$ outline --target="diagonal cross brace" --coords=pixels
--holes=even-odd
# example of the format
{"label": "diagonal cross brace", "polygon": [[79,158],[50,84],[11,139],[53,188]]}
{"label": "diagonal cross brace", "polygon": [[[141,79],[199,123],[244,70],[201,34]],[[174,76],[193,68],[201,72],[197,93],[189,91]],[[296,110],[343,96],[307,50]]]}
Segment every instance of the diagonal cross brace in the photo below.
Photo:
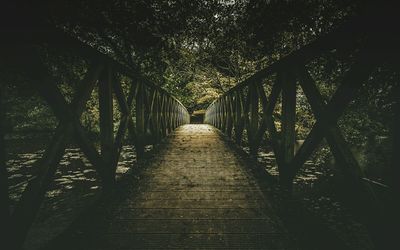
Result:
{"label": "diagonal cross brace", "polygon": [[260,145],[265,131],[269,131],[271,143],[275,156],[278,165],[283,165],[283,160],[280,151],[280,144],[278,138],[277,130],[275,124],[273,116],[273,111],[275,107],[282,89],[282,85],[280,81],[277,81],[273,86],[270,94],[268,100],[264,90],[261,84],[258,84],[258,90],[261,100],[263,111],[263,115],[258,132],[257,136],[258,140],[257,144]]}
{"label": "diagonal cross brace", "polygon": [[[63,122],[61,120],[56,129],[55,134],[50,144],[46,150],[43,157],[38,161],[39,167],[39,174],[29,182],[23,193],[21,198],[16,207],[12,215],[12,240],[11,244],[17,248],[22,244],[43,200],[46,190],[52,179],[60,161],[63,155],[68,142],[69,137],[73,132],[73,125],[69,122]],[[102,68],[100,65],[95,65],[90,67],[85,77],[79,85],[72,102],[70,105],[76,116],[80,117],[93,89],[98,76]]]}
{"label": "diagonal cross brace", "polygon": [[[292,172],[292,177],[294,177],[304,163],[320,143],[325,135],[328,135],[329,141],[333,148],[334,154],[338,156],[344,153],[338,150],[346,150],[346,147],[340,149],[340,147],[336,147],[336,143],[341,141],[342,136],[339,134],[333,135],[335,132],[335,128],[333,127],[333,133],[328,131],[332,131],[332,126],[337,126],[337,121],[340,117],[349,103],[353,100],[365,80],[367,80],[370,73],[378,62],[372,59],[370,55],[364,50],[360,52],[360,53],[352,67],[345,76],[342,83],[333,96],[330,102],[324,107],[324,111],[318,110],[316,114],[318,118],[311,131],[290,164]],[[316,103],[313,100],[314,109]]]}

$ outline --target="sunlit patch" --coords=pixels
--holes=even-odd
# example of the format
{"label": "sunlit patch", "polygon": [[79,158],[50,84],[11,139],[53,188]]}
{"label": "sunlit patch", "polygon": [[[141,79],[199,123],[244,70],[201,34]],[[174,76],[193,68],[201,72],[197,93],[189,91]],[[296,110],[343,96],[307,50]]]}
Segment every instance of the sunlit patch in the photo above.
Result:
{"label": "sunlit patch", "polygon": [[51,190],[47,192],[46,193],[46,197],[49,198],[53,198],[58,196],[62,194],[63,193],[62,190],[58,189],[54,190]]}

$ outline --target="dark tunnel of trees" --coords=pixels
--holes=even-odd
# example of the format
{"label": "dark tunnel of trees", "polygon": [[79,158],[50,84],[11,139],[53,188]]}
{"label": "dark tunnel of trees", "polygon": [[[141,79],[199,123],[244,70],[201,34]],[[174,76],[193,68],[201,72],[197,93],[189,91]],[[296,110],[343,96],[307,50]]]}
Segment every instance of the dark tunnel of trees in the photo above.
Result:
{"label": "dark tunnel of trees", "polygon": [[[58,0],[52,1],[27,2],[15,1],[2,7],[5,14],[1,16],[0,61],[1,106],[2,115],[1,134],[4,139],[0,144],[2,153],[1,171],[1,190],[8,189],[8,194],[0,194],[8,197],[11,213],[28,181],[40,171],[30,166],[43,154],[43,150],[57,127],[58,120],[51,109],[32,86],[31,79],[19,68],[23,64],[29,64],[30,59],[24,52],[33,50],[24,46],[35,38],[18,34],[36,32],[52,37],[43,27],[54,27],[111,58],[125,67],[141,74],[180,100],[190,113],[205,110],[215,100],[240,82],[257,72],[363,14],[372,12],[373,19],[366,23],[366,30],[381,31],[385,40],[389,32],[393,40],[398,39],[395,14],[383,2],[356,0],[281,0],[155,0],[79,1]],[[400,83],[398,63],[382,63],[375,69],[338,121],[338,125],[360,166],[365,178],[373,187],[380,203],[391,207],[393,194],[398,194],[399,170],[393,170],[398,161],[399,107]],[[307,164],[313,165],[299,177],[295,191],[301,194],[313,211],[324,214],[323,210],[342,210],[323,215],[344,241],[350,241],[350,249],[373,249],[373,244],[359,225],[357,215],[347,220],[344,226],[333,222],[356,212],[338,208],[341,194],[345,195],[347,190],[340,190],[341,175],[336,169],[334,159],[326,142],[323,142]],[[43,42],[34,45],[34,54],[53,78],[67,102],[71,102],[75,90],[88,71],[90,62],[65,41],[58,40],[62,47]],[[360,41],[353,46],[325,53],[307,65],[325,102],[329,101],[343,77],[353,64],[356,53],[363,45]],[[304,92],[299,88],[297,92],[296,125],[296,139],[299,144],[305,140],[316,120]],[[99,93],[96,87],[87,103],[80,120],[86,132],[96,145],[100,144]],[[56,185],[71,184],[58,172],[57,183],[47,194],[47,200],[71,189]],[[84,164],[74,162],[80,155],[74,150],[76,143],[70,142],[69,160],[64,160],[63,164],[70,165],[79,172]],[[264,164],[270,164],[267,152],[272,149],[265,141],[258,156]],[[43,213],[39,218],[43,221],[58,209],[49,200]],[[282,103],[280,99],[273,113],[276,125],[280,129]],[[129,90],[130,79],[119,73],[118,78],[125,93]],[[118,105],[114,105],[113,119],[116,129],[120,118]],[[133,155],[132,149],[125,145],[124,158]],[[96,179],[96,174],[88,172],[81,178]],[[31,72],[43,70],[40,66],[30,64]],[[349,240],[348,232],[354,233],[356,239]],[[248,151],[248,143],[245,138],[242,147]],[[92,191],[97,189],[97,183],[87,187]],[[389,54],[398,55],[398,50],[393,49]],[[76,196],[83,195],[85,191],[80,190]],[[132,164],[131,160],[125,158],[126,164]],[[1,210],[2,215],[10,212]],[[265,88],[270,91],[268,83]]]}

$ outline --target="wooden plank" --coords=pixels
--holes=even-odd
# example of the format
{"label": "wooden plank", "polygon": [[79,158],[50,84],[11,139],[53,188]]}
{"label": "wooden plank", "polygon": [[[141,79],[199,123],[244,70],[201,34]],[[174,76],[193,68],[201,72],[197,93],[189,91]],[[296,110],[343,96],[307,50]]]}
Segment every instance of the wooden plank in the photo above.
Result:
{"label": "wooden plank", "polygon": [[244,128],[243,124],[244,122],[242,118],[243,114],[243,97],[241,92],[240,91],[236,91],[238,92],[235,92],[235,101],[236,105],[235,112],[236,110],[235,117],[236,115],[235,121],[236,119],[235,130],[235,142],[239,145],[241,145],[242,141],[243,130]]}
{"label": "wooden plank", "polygon": [[231,95],[227,95],[227,124],[226,135],[227,133],[228,137],[232,137],[233,121],[234,112],[233,101],[233,96]]}
{"label": "wooden plank", "polygon": [[220,127],[219,123],[220,123],[219,105],[219,100],[217,100],[216,102],[215,100],[214,106],[214,110],[215,114],[214,115],[215,117],[214,126],[219,129]]}
{"label": "wooden plank", "polygon": [[99,101],[100,123],[100,138],[101,156],[103,161],[106,166],[106,178],[108,178],[104,180],[105,187],[110,188],[115,185],[115,166],[113,166],[114,152],[114,147],[113,104],[113,100],[112,81],[116,79],[113,76],[112,68],[108,67],[103,72],[101,77],[100,77],[98,86],[99,88]]}
{"label": "wooden plank", "polygon": [[[76,230],[80,232],[79,242],[67,246],[72,249],[86,248],[95,249],[91,243],[101,247],[98,243],[98,239],[106,239],[108,249],[129,248],[133,243],[136,248],[162,248],[175,246],[180,249],[190,246],[194,249],[205,247],[226,249],[287,249],[291,242],[269,203],[257,182],[246,170],[239,157],[225,145],[216,131],[209,125],[186,125],[173,134],[154,162],[149,162],[137,186],[142,188],[122,201],[102,207],[98,207],[102,212],[93,214],[108,215],[101,218],[94,217],[82,222]],[[98,232],[92,222],[100,220],[105,229]],[[233,177],[228,179],[215,176],[216,171],[215,167],[219,167],[219,175]],[[206,164],[211,159],[218,159],[219,164]],[[90,235],[96,235],[94,241],[90,243]],[[254,240],[258,238],[262,240],[262,244]],[[178,154],[170,154],[171,151],[178,151]],[[160,159],[169,164],[160,164]],[[227,239],[227,234],[232,237]],[[253,236],[262,234],[258,237]]]}
{"label": "wooden plank", "polygon": [[161,115],[160,113],[161,109],[160,95],[158,91],[155,91],[154,94],[154,103],[152,109],[152,115],[154,120],[155,132],[155,139],[157,143],[160,142],[161,138],[162,138],[161,123]]}
{"label": "wooden plank", "polygon": [[129,110],[128,125],[129,141],[130,139],[131,143],[135,143],[136,139],[136,128],[135,123],[133,120],[132,113],[133,101],[135,98],[137,94],[138,85],[137,82],[132,82],[130,86],[130,89],[127,101],[128,106],[129,104]]}
{"label": "wooden plank", "polygon": [[311,131],[295,156],[291,163],[294,176],[309,157],[322,140],[324,135],[324,131],[331,127],[332,124],[336,124],[336,122],[347,106],[355,97],[360,87],[362,86],[363,82],[367,80],[370,73],[377,64],[379,60],[375,60],[364,48],[359,54],[356,58],[357,58],[351,69],[347,72],[342,81],[342,83],[337,90],[326,107],[325,112],[321,117],[314,125]]}
{"label": "wooden plank", "polygon": [[144,102],[144,127],[144,145],[147,145],[152,144],[147,140],[151,137],[149,137],[149,132],[151,132],[152,118],[150,108],[151,110],[151,106],[152,90],[154,89],[145,85],[143,86],[144,96],[143,100]]}
{"label": "wooden plank", "polygon": [[296,81],[290,72],[278,72],[278,78],[281,78],[282,84],[282,140],[281,146],[283,163],[282,165],[278,165],[279,171],[279,178],[281,186],[291,192],[293,181],[291,174],[290,162],[292,161],[294,154],[295,134],[296,108]]}
{"label": "wooden plank", "polygon": [[[53,137],[42,158],[38,163],[40,167],[40,171],[38,175],[29,182],[15,208],[11,218],[12,224],[12,244],[17,250],[23,243],[29,228],[33,222],[43,200],[48,186],[52,179],[62,157],[69,138],[73,131],[73,127],[71,122],[60,122]],[[98,76],[102,68],[100,65],[96,65],[91,67],[85,77],[79,85],[71,105],[75,110],[75,114],[79,117],[81,115],[93,89]],[[53,94],[63,99],[58,90],[54,85],[50,84],[51,88],[57,91]],[[40,82],[39,85],[48,85],[48,83]],[[64,102],[64,107],[68,107],[65,101]],[[62,113],[60,110],[55,113]],[[40,92],[44,92],[43,88]]]}
{"label": "wooden plank", "polygon": [[172,115],[171,104],[172,100],[166,96],[165,97],[165,113],[166,125],[168,134],[171,133],[172,129],[172,125],[171,121]]}
{"label": "wooden plank", "polygon": [[[342,170],[347,176],[351,176],[352,180],[361,183],[361,178],[364,176],[358,163],[352,153],[338,127],[336,123],[333,123],[330,128],[325,131],[325,136],[334,156]],[[298,68],[298,73],[301,79],[300,84],[309,102],[313,112],[317,120],[321,119],[321,118],[325,111],[325,104],[322,97],[317,88],[314,81],[305,68]]]}
{"label": "wooden plank", "polygon": [[113,150],[114,149],[112,162],[111,165],[114,169],[113,172],[115,173],[119,159],[120,154],[122,147],[123,139],[124,141],[126,131],[128,127],[129,120],[131,120],[130,113],[131,108],[133,100],[131,92],[135,90],[132,84],[130,90],[129,95],[127,101],[121,85],[121,82],[116,79],[112,81],[114,92],[121,110],[121,115],[117,133],[115,137]]}
{"label": "wooden plank", "polygon": [[221,127],[221,131],[224,133],[226,133],[227,117],[227,102],[225,96],[221,98]]}
{"label": "wooden plank", "polygon": [[250,150],[250,154],[252,155],[256,155],[258,151],[257,138],[257,134],[259,126],[259,98],[256,85],[253,84],[249,86],[249,98],[250,104],[249,102],[250,116],[248,130],[248,138]]}
{"label": "wooden plank", "polygon": [[63,97],[61,93],[55,84],[53,84],[53,79],[50,77],[45,79],[39,83],[37,82],[36,86],[42,96],[50,106],[57,117],[62,123],[72,123],[75,133],[75,137],[79,145],[89,160],[96,168],[102,178],[106,178],[104,165],[101,158],[96,149],[87,136],[85,130],[80,123],[79,119],[71,109]]}
{"label": "wooden plank", "polygon": [[283,159],[280,150],[280,144],[278,136],[277,131],[273,117],[273,111],[275,107],[282,89],[282,83],[278,80],[273,86],[269,98],[269,102],[266,96],[262,85],[259,85],[259,93],[263,107],[263,118],[258,132],[259,144],[261,143],[262,137],[266,130],[269,132],[271,145],[273,149],[278,166],[279,165],[283,165]]}
{"label": "wooden plank", "polygon": [[[248,88],[247,93],[247,95],[245,99],[244,100],[244,109],[242,115],[242,120],[244,129],[246,129],[247,135],[247,139],[249,140],[250,122],[249,113],[250,109],[251,97],[251,92],[250,88]],[[243,98],[245,94],[243,89]]]}
{"label": "wooden plank", "polygon": [[143,157],[144,151],[144,146],[145,124],[145,109],[144,104],[145,92],[144,88],[143,83],[138,83],[138,88],[136,96],[136,137],[135,146],[138,159],[142,157]]}
{"label": "wooden plank", "polygon": [[160,100],[161,104],[160,109],[160,122],[161,136],[164,137],[167,135],[166,117],[165,110],[165,95],[162,93],[160,93]]}
{"label": "wooden plank", "polygon": [[[130,111],[127,100],[125,97],[125,95],[122,88],[121,83],[117,78],[115,74],[113,74],[113,80],[111,81],[112,85],[112,88],[115,94],[116,99],[118,103],[122,115],[129,115]],[[128,101],[132,104],[132,100]],[[129,98],[133,99],[133,97],[131,97]]]}
{"label": "wooden plank", "polygon": [[153,139],[153,142],[156,143],[159,141],[159,136],[158,121],[157,100],[157,92],[154,88],[151,93],[150,95],[151,99],[150,106],[151,126],[151,131]]}

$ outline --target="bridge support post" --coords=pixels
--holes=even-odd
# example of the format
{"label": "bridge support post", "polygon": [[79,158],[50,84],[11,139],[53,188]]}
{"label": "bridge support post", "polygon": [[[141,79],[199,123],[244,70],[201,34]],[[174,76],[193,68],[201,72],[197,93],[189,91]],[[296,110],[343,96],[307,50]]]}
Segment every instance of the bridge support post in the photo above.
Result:
{"label": "bridge support post", "polygon": [[248,130],[248,138],[250,150],[250,154],[253,155],[257,155],[258,151],[257,139],[257,135],[259,124],[259,97],[257,91],[256,85],[252,83],[249,87],[249,100],[250,116]]}
{"label": "bridge support post", "polygon": [[152,96],[151,106],[150,111],[151,109],[152,128],[153,138],[154,138],[154,142],[157,143],[160,141],[160,121],[159,113],[160,115],[159,108],[159,93],[155,90],[154,90],[151,96]]}
{"label": "bridge support post", "polygon": [[104,185],[106,189],[110,188],[114,185],[115,179],[115,170],[113,166],[114,141],[113,124],[113,101],[112,80],[114,80],[112,75],[113,73],[111,67],[107,67],[104,71],[99,81],[99,100],[100,122],[100,136],[101,152],[101,156],[105,165],[104,169],[106,173],[106,179],[102,181],[104,181]]}
{"label": "bridge support post", "polygon": [[235,142],[239,145],[241,145],[243,130],[243,124],[242,113],[243,111],[242,98],[241,94],[238,89],[238,91],[235,91],[235,123],[234,127],[235,131]]}
{"label": "bridge support post", "polygon": [[279,168],[279,174],[280,182],[281,186],[286,193],[286,191],[290,194],[292,190],[293,180],[292,169],[290,168],[290,164],[294,156],[295,132],[296,110],[296,82],[294,78],[291,74],[283,74],[281,71],[278,76],[282,82],[282,126],[282,140],[281,147],[283,164]]}
{"label": "bridge support post", "polygon": [[234,108],[232,102],[232,97],[233,96],[229,95],[225,98],[227,98],[227,110],[228,108],[227,115],[227,124],[226,133],[230,139],[232,136],[232,132],[233,120]]}
{"label": "bridge support post", "polygon": [[167,123],[166,114],[166,98],[164,94],[162,93],[160,93],[160,118],[161,136],[163,137],[167,136],[167,130],[166,121]]}
{"label": "bridge support post", "polygon": [[143,84],[144,83],[138,82],[138,87],[136,97],[136,138],[135,145],[136,149],[137,157],[139,160],[142,156],[143,158],[144,151],[144,147],[145,121],[145,109],[144,105],[145,91]]}

